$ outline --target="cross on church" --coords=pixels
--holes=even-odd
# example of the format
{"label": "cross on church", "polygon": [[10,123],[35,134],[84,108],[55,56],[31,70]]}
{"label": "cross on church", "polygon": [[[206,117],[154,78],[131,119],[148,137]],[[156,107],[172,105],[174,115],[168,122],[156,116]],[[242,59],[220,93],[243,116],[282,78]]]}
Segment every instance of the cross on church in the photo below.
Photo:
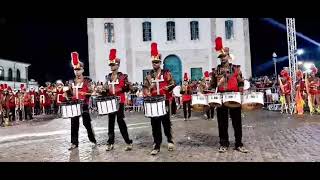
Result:
{"label": "cross on church", "polygon": [[116,81],[111,81],[113,82],[109,81],[108,84],[112,85],[112,91],[114,96],[115,92],[115,85],[119,84],[118,78]]}
{"label": "cross on church", "polygon": [[164,81],[163,76],[162,74],[160,79],[156,78],[158,79],[152,79],[152,83],[156,83],[157,93],[157,95],[160,95],[160,92],[159,83]]}

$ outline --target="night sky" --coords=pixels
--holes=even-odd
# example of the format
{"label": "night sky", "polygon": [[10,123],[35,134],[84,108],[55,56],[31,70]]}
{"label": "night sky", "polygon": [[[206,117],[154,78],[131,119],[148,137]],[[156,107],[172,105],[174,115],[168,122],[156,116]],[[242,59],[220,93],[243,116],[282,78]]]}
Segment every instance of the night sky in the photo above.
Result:
{"label": "night sky", "polygon": [[[30,63],[32,65],[29,70],[29,79],[32,78],[36,80],[41,84],[47,81],[54,81],[58,79],[66,80],[73,77],[73,72],[70,63],[70,51],[78,51],[80,55],[80,60],[86,64],[85,74],[88,75],[88,50],[87,27],[86,18],[21,18],[0,18],[0,58]],[[286,31],[265,21],[260,18],[249,18],[250,30],[250,37],[252,66],[261,68],[253,68],[253,76],[269,74],[270,76],[274,71],[273,66],[266,68],[259,65],[272,60],[272,53],[276,52],[279,57],[286,56],[288,51],[287,42],[287,36]],[[315,19],[306,19],[296,18],[296,30],[311,38],[316,41],[320,42],[320,22]],[[305,54],[298,59],[312,60],[320,60],[320,48],[313,44],[301,38],[297,37],[297,46],[306,50]],[[278,72],[284,66],[288,66],[288,60],[278,64]],[[285,18],[272,18],[285,25]]]}

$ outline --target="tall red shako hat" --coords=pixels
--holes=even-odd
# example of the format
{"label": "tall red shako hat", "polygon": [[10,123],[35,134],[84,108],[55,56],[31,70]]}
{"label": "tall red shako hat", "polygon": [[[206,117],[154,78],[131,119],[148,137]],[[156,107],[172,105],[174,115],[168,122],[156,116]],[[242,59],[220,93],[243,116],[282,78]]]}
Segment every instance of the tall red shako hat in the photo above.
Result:
{"label": "tall red shako hat", "polygon": [[209,73],[210,72],[206,71],[204,73],[205,78],[204,76],[205,80],[209,80],[210,76],[209,78]]}
{"label": "tall red shako hat", "polygon": [[81,61],[80,63],[79,56],[78,52],[71,52],[71,57],[72,61],[71,62],[74,69],[79,69],[83,68],[83,64]]}
{"label": "tall red shako hat", "polygon": [[25,84],[20,84],[20,91],[25,91],[26,89],[24,85]]}
{"label": "tall red shako hat", "polygon": [[151,45],[151,58],[152,62],[157,62],[161,61],[161,54],[159,54],[157,47],[157,43],[153,42]]}
{"label": "tall red shako hat", "polygon": [[110,49],[109,58],[109,65],[114,64],[118,64],[119,66],[120,62],[120,60],[121,59],[117,58],[116,53],[117,53],[116,49]]}
{"label": "tall red shako hat", "polygon": [[184,81],[189,81],[188,77],[188,73],[184,73]]}
{"label": "tall red shako hat", "polygon": [[215,40],[215,49],[218,55],[217,57],[220,58],[225,56],[229,56],[230,58],[228,59],[233,60],[234,60],[234,55],[232,54],[230,54],[230,50],[229,47],[223,47],[222,39],[221,37],[217,37]]}

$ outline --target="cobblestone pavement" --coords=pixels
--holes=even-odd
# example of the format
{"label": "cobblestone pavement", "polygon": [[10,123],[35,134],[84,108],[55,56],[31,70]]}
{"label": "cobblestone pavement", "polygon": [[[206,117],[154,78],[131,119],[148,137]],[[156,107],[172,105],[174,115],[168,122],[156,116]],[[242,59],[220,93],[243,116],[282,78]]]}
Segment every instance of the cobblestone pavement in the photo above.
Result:
{"label": "cobblestone pavement", "polygon": [[320,116],[314,116],[306,115],[300,117],[262,110],[243,114],[243,141],[245,145],[250,151],[247,155],[233,150],[234,139],[231,121],[229,124],[229,134],[231,146],[227,153],[221,154],[217,152],[219,139],[218,135],[217,120],[209,121],[204,119],[202,114],[194,113],[190,121],[183,121],[180,111],[176,118],[172,118],[174,135],[176,146],[176,150],[172,152],[168,152],[166,147],[167,143],[164,136],[161,151],[156,157],[149,155],[153,142],[151,130],[150,120],[144,117],[142,113],[126,113],[126,120],[128,127],[130,136],[134,142],[134,149],[129,152],[124,151],[125,144],[116,126],[116,140],[115,149],[110,152],[105,152],[105,146],[107,139],[107,124],[108,120],[107,116],[99,117],[92,116],[94,129],[98,143],[98,147],[94,147],[89,143],[85,129],[82,125],[80,127],[79,148],[70,152],[67,150],[70,144],[70,120],[57,118],[53,119],[48,118],[43,120],[27,121],[15,126],[0,128],[0,161],[34,161],[47,162],[58,161],[85,162],[89,161],[134,162],[140,161],[157,162],[223,162],[229,161],[278,162],[287,161],[291,162],[302,161],[320,161]]}

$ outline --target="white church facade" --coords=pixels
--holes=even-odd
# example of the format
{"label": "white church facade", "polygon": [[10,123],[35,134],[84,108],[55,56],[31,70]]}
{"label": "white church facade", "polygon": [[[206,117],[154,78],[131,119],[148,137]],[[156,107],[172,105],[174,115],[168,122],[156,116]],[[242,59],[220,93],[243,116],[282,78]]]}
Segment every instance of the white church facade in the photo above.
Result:
{"label": "white church facade", "polygon": [[157,42],[160,55],[161,53],[163,67],[171,70],[175,80],[179,83],[183,79],[183,75],[186,71],[191,79],[196,80],[202,78],[205,71],[211,72],[212,68],[217,66],[220,62],[214,49],[215,45],[215,38],[219,36],[222,37],[224,46],[229,47],[231,52],[235,57],[232,63],[241,65],[242,72],[245,78],[251,77],[251,62],[249,32],[249,23],[247,18],[87,18],[88,30],[89,56],[89,69],[90,77],[96,81],[105,81],[105,75],[111,71],[108,65],[109,50],[113,48],[117,49],[117,55],[121,60],[120,71],[127,73],[131,82],[142,82],[147,72],[152,69],[150,50],[151,52],[151,42]]}

